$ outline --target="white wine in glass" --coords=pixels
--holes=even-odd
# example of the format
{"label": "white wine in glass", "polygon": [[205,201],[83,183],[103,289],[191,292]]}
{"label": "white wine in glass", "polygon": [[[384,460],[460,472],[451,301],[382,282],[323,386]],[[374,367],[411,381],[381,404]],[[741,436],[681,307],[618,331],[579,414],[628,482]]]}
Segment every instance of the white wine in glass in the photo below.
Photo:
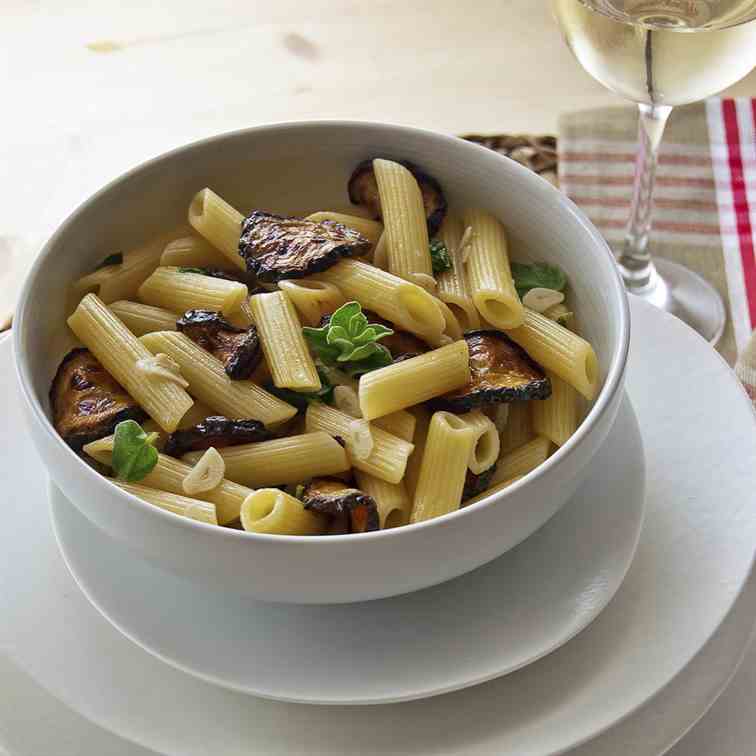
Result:
{"label": "white wine in glass", "polygon": [[553,12],[573,53],[588,73],[609,89],[638,104],[640,112],[639,146],[631,210],[623,248],[617,258],[627,289],[684,319],[714,344],[721,336],[725,321],[724,307],[717,292],[700,277],[680,265],[664,260],[653,262],[647,246],[651,223],[652,195],[659,144],[672,107],[706,98],[737,82],[756,66],[756,0],[552,0]]}

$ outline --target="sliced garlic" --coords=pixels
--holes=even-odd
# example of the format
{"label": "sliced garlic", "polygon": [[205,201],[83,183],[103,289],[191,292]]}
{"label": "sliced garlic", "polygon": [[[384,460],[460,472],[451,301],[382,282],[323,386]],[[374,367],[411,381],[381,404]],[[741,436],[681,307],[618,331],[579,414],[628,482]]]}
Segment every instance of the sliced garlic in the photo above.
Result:
{"label": "sliced garlic", "polygon": [[430,293],[434,293],[436,289],[437,285],[436,279],[432,276],[424,273],[411,273],[410,277],[412,281]]}
{"label": "sliced garlic", "polygon": [[213,490],[221,483],[225,475],[225,463],[221,455],[214,447],[209,447],[182,481],[182,488],[187,495],[192,495]]}
{"label": "sliced garlic", "polygon": [[333,394],[334,402],[336,408],[354,418],[362,418],[362,413],[357,393],[352,386],[343,385],[339,385],[334,388]]}
{"label": "sliced garlic", "polygon": [[467,226],[464,231],[461,239],[454,254],[455,259],[461,258],[463,265],[467,263],[470,253],[470,244],[472,240],[473,232],[472,226]]}
{"label": "sliced garlic", "polygon": [[564,293],[552,289],[541,287],[535,287],[526,293],[522,300],[523,305],[534,311],[541,313],[554,306],[564,301]]}
{"label": "sliced garlic", "polygon": [[357,460],[364,461],[370,457],[373,451],[374,443],[371,428],[369,421],[362,419],[354,419],[349,425],[349,432],[351,443],[349,449],[351,453]]}
{"label": "sliced garlic", "polygon": [[184,388],[188,388],[189,384],[181,374],[179,365],[168,355],[164,353],[159,353],[151,357],[138,359],[135,366],[143,375],[156,376],[175,383]]}

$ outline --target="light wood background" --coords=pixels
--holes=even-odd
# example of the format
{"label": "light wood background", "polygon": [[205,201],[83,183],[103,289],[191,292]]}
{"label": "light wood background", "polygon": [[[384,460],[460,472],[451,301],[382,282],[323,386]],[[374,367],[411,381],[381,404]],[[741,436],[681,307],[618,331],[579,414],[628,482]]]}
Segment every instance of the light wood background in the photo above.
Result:
{"label": "light wood background", "polygon": [[[0,324],[8,317],[23,273],[46,236],[82,199],[128,168],[173,146],[221,131],[277,120],[344,117],[399,122],[450,132],[555,132],[559,112],[619,102],[581,70],[564,46],[551,19],[546,0],[342,0],[221,0],[211,3],[192,0],[61,1],[3,0],[0,12],[0,238]],[[734,94],[756,94],[756,73],[731,89]]]}

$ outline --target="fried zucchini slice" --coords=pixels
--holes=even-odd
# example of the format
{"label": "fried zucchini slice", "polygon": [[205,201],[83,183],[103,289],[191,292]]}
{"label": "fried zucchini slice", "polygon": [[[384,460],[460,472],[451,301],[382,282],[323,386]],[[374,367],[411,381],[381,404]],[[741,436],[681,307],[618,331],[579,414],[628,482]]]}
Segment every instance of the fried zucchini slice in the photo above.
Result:
{"label": "fried zucchini slice", "polygon": [[190,428],[175,431],[168,436],[164,449],[165,454],[178,458],[189,452],[196,451],[203,451],[211,447],[220,448],[268,440],[272,438],[273,434],[267,430],[262,422],[254,419],[230,419],[223,416],[210,416],[198,424]]}
{"label": "fried zucchini slice", "polygon": [[497,463],[495,463],[490,467],[477,475],[468,469],[466,476],[462,496],[462,503],[488,489],[497,467]]}

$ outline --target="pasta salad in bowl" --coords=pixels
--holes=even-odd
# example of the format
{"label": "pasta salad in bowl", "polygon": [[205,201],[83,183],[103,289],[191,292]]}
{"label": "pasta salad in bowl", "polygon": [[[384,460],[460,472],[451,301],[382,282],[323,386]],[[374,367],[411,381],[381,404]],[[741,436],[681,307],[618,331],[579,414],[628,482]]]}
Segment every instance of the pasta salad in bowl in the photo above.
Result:
{"label": "pasta salad in bowl", "polygon": [[[55,290],[53,272],[38,261],[27,282],[16,330],[20,377],[36,442],[55,482],[93,522],[155,563],[208,584],[272,600],[318,603],[361,600],[402,593],[461,574],[509,549],[546,521],[574,491],[613,421],[619,401],[627,346],[627,305],[608,250],[580,214],[551,188],[513,163],[469,144],[426,132],[379,125],[323,123],[252,129],[189,146],[141,167],[96,195],[53,237],[41,259],[72,255],[72,243],[89,242],[69,266],[65,293]],[[185,202],[183,218],[167,207],[170,224],[153,217],[144,224],[160,232],[108,249],[118,205],[132,203],[132,217],[150,205],[137,191],[153,175],[168,176]],[[233,153],[261,183],[250,193],[214,178],[213,154],[223,147],[222,163]],[[511,204],[518,191],[543,205],[541,245],[522,244],[523,220]],[[311,161],[311,178],[291,174],[298,147],[317,146],[318,133],[333,147]],[[33,303],[48,300],[66,314],[42,333],[30,326]],[[495,179],[508,203],[480,202],[482,177],[468,174],[470,165]],[[326,175],[330,184],[321,205],[316,191],[304,197]],[[340,155],[333,132],[350,135]],[[339,157],[325,173],[322,166],[335,152]],[[86,219],[100,212],[88,234]]]}

